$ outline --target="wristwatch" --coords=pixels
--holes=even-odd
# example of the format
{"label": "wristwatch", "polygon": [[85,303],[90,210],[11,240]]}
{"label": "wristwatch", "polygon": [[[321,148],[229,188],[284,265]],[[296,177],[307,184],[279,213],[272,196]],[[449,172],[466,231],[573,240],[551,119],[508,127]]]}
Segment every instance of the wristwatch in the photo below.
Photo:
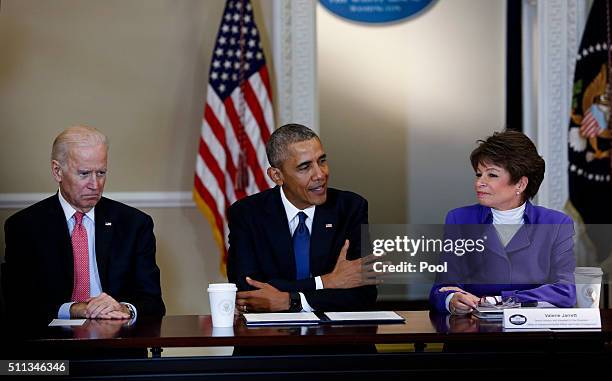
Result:
{"label": "wristwatch", "polygon": [[290,304],[288,312],[301,312],[302,310],[301,298],[298,292],[289,292]]}
{"label": "wristwatch", "polygon": [[135,316],[135,312],[133,308],[130,304],[126,303],[122,303],[128,310],[130,314],[130,319],[133,319]]}

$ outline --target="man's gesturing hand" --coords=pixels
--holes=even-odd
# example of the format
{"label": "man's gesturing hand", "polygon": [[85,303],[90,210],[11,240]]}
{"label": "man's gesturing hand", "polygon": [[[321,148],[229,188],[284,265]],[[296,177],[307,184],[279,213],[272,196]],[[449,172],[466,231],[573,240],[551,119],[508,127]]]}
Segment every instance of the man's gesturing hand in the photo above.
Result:
{"label": "man's gesturing hand", "polygon": [[349,240],[346,240],[341,250],[335,266],[332,272],[321,276],[324,288],[348,289],[365,285],[378,284],[382,282],[376,279],[375,273],[372,268],[372,263],[381,260],[373,255],[349,261],[346,257],[349,246]]}

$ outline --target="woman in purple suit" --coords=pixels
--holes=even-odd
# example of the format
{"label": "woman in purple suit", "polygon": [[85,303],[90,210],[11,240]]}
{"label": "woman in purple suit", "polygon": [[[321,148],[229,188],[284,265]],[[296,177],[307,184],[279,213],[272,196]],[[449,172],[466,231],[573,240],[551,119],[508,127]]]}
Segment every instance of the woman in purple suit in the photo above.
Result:
{"label": "woman in purple suit", "polygon": [[560,212],[533,205],[529,200],[535,196],[544,177],[545,164],[530,139],[518,131],[504,131],[479,141],[479,146],[471,153],[470,160],[475,172],[474,183],[478,204],[451,210],[446,217],[446,238],[457,239],[474,238],[474,232],[479,232],[480,239],[486,236],[484,252],[461,255],[449,252],[443,254],[442,260],[448,263],[448,271],[438,277],[430,293],[430,302],[434,310],[462,314],[471,312],[484,297],[488,300],[526,302],[547,302],[560,307],[573,307],[576,298],[574,280],[575,259],[573,251],[573,222],[568,216]]}

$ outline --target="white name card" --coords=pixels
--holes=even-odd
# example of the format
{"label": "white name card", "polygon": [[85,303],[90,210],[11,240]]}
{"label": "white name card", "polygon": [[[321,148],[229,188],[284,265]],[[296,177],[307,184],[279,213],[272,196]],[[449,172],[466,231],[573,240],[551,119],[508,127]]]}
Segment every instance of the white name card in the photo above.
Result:
{"label": "white name card", "polygon": [[585,308],[511,308],[503,310],[503,325],[504,329],[601,329],[601,321],[599,309]]}

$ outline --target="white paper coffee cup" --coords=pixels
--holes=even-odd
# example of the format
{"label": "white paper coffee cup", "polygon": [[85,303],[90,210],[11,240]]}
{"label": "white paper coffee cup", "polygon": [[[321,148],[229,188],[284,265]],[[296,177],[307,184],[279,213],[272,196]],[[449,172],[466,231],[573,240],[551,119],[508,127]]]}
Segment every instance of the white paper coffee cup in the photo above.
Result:
{"label": "white paper coffee cup", "polygon": [[575,275],[575,279],[577,303],[577,308],[599,308],[603,271],[597,267],[576,267],[574,275]]}
{"label": "white paper coffee cup", "polygon": [[209,284],[208,290],[213,327],[233,327],[236,294],[237,288],[235,284],[231,283],[218,283],[214,284]]}

